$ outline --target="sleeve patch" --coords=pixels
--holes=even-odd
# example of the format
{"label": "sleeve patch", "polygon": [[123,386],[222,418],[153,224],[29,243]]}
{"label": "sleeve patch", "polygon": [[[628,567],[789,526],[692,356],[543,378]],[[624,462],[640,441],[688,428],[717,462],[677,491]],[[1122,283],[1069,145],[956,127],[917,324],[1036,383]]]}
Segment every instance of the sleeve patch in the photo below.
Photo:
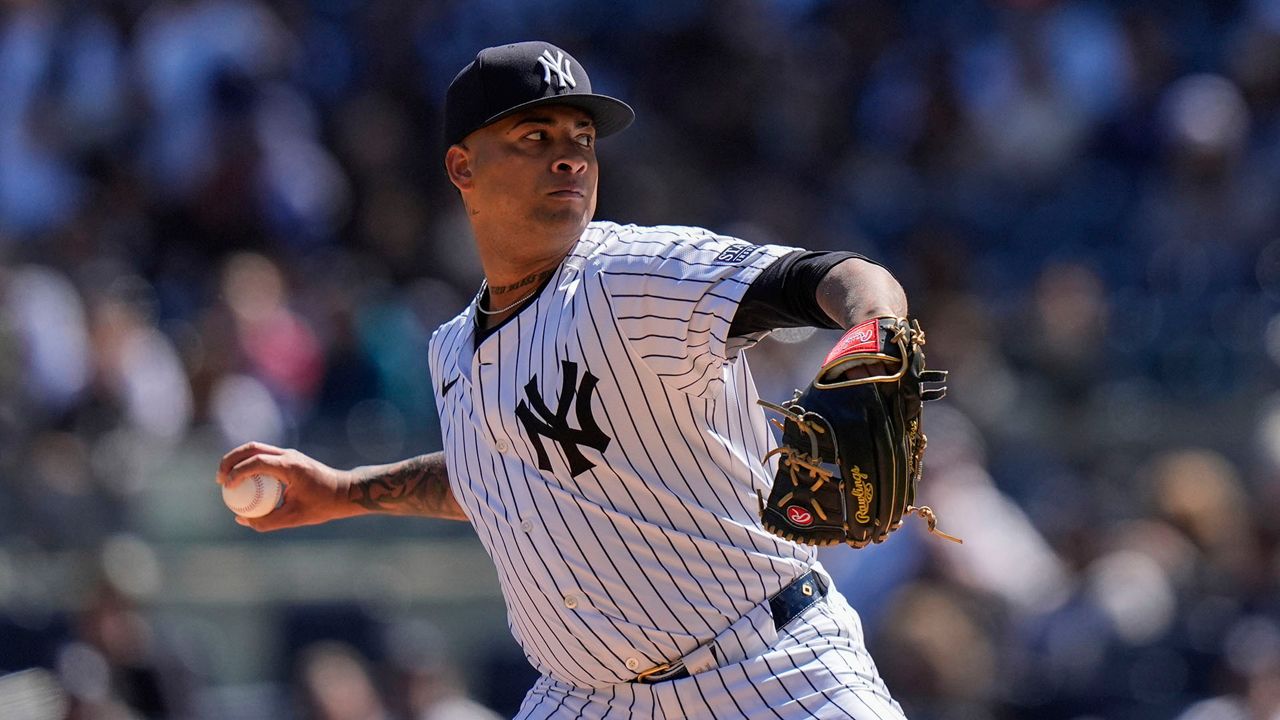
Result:
{"label": "sleeve patch", "polygon": [[713,261],[718,264],[738,264],[745,260],[756,249],[755,245],[744,243],[732,245],[723,250]]}

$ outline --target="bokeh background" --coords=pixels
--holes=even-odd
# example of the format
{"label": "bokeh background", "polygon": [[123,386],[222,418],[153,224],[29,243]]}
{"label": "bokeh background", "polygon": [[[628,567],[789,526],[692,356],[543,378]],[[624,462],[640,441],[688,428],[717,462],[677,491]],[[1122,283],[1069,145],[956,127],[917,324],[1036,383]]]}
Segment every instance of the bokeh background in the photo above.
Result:
{"label": "bokeh background", "polygon": [[[825,552],[824,560],[861,614],[883,674],[912,719],[1088,719],[1275,720],[1280,707],[1280,0],[680,0],[418,0],[3,1],[0,5],[0,716],[7,720],[173,718],[453,719],[510,716],[534,677],[507,631],[493,570],[466,524],[376,517],[260,536],[231,522],[212,479],[219,455],[249,438],[297,447],[338,467],[391,461],[440,447],[425,354],[430,331],[465,305],[481,280],[460,206],[441,169],[440,106],[447,82],[483,46],[538,37],[560,44],[584,62],[597,89],[629,100],[640,118],[631,130],[601,144],[600,219],[699,225],[754,241],[862,251],[893,268],[928,331],[931,365],[952,370],[952,393],[925,416],[931,442],[922,494],[964,546],[940,542],[912,524],[883,547]],[[784,332],[750,352],[764,396],[783,397],[805,381],[831,340],[830,333]]]}

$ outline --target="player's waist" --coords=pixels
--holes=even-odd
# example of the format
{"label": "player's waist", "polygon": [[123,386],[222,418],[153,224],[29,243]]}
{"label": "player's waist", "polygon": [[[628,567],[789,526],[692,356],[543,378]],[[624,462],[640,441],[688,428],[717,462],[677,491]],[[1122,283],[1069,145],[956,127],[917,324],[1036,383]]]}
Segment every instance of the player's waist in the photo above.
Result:
{"label": "player's waist", "polygon": [[[671,662],[658,665],[638,673],[633,682],[650,684],[681,679],[718,667],[740,661],[765,651],[777,641],[777,634],[806,610],[824,598],[828,591],[828,579],[818,569],[811,569],[742,617],[710,642]],[[772,626],[772,632],[767,632],[769,622]]]}

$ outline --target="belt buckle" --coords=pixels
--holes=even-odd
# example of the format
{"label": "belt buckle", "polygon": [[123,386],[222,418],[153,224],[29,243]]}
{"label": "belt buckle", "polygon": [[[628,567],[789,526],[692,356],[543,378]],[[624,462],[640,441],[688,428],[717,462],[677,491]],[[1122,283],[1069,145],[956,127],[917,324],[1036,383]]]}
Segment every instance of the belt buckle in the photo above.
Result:
{"label": "belt buckle", "polygon": [[672,667],[672,663],[663,663],[638,674],[635,681],[645,683],[649,682],[649,678],[654,675],[660,674],[669,671]]}

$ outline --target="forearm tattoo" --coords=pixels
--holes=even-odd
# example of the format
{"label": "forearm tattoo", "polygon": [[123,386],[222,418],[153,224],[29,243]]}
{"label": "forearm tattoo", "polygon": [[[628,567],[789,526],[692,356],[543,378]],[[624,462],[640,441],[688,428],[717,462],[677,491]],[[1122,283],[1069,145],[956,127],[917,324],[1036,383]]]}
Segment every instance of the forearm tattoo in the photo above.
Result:
{"label": "forearm tattoo", "polygon": [[348,491],[348,500],[372,512],[465,519],[450,490],[446,466],[442,454],[435,453],[410,459],[394,465],[375,468],[369,476],[351,485]]}

